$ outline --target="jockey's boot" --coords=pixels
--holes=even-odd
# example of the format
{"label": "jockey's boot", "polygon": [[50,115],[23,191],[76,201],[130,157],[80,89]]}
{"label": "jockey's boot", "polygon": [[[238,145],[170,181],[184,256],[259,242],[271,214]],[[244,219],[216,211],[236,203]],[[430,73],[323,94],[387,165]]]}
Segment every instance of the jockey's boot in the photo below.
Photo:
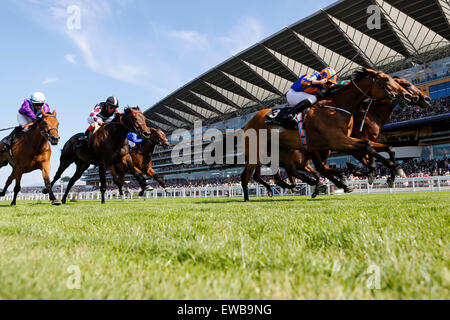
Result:
{"label": "jockey's boot", "polygon": [[80,148],[88,146],[89,138],[89,129],[85,131],[84,135],[78,138],[78,140],[75,145],[76,148]]}
{"label": "jockey's boot", "polygon": [[297,104],[296,106],[292,107],[288,115],[287,114],[287,119],[290,123],[292,121],[296,122],[296,118],[295,120],[296,115],[302,112],[306,109],[312,106],[312,103],[309,101],[311,100],[306,99]]}

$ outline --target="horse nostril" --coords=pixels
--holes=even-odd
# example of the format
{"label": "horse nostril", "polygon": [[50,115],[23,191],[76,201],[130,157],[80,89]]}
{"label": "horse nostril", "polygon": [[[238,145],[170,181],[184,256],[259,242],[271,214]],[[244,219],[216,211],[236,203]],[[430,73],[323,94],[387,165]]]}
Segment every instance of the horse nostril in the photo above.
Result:
{"label": "horse nostril", "polygon": [[417,103],[419,101],[419,97],[417,96],[413,96],[412,101],[412,102]]}

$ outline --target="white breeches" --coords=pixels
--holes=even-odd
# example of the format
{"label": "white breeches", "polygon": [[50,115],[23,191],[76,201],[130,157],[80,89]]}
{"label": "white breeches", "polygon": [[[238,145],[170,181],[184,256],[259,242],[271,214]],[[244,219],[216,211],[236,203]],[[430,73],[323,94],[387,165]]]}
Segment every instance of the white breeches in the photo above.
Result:
{"label": "white breeches", "polygon": [[287,100],[290,106],[295,106],[301,102],[301,101],[308,100],[310,101],[312,105],[316,103],[318,98],[314,95],[303,92],[297,92],[291,89],[286,95]]}
{"label": "white breeches", "polygon": [[28,124],[34,121],[30,118],[20,113],[18,113],[17,118],[19,125],[23,127]]}

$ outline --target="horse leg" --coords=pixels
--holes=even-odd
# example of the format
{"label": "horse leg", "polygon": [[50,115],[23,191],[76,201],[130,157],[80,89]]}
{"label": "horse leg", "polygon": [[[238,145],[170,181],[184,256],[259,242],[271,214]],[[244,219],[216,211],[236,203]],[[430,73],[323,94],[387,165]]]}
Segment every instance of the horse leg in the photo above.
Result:
{"label": "horse leg", "polygon": [[69,193],[74,184],[79,180],[84,172],[89,168],[89,164],[82,163],[78,163],[77,166],[75,174],[73,175],[71,179],[70,179],[65,191],[64,195],[62,199],[62,203],[65,204]]}
{"label": "horse leg", "polygon": [[123,170],[120,170],[120,168],[113,166],[109,169],[113,179],[119,190],[119,194],[121,198],[121,201],[125,201],[125,199],[123,191],[123,186],[125,181],[124,177]]}
{"label": "horse leg", "polygon": [[261,178],[261,165],[258,165],[255,169],[253,176],[254,180],[259,183],[263,185],[267,190],[268,194],[269,197],[273,197],[273,194],[272,187]]}
{"label": "horse leg", "polygon": [[146,180],[143,176],[143,172],[142,172],[134,166],[132,159],[130,155],[127,155],[124,160],[124,164],[125,166],[131,173],[138,182],[142,190],[139,194],[139,196],[143,196],[145,191],[150,191],[154,189],[147,185]]}
{"label": "horse leg", "polygon": [[16,183],[14,189],[14,195],[13,199],[11,203],[12,206],[15,206],[16,204],[16,202],[17,196],[21,189],[21,180],[23,173],[18,171],[16,171],[15,177]]}
{"label": "horse leg", "polygon": [[167,189],[164,182],[155,172],[153,168],[149,167],[147,171],[147,175],[148,174],[150,178],[152,178],[156,181],[157,181],[160,186],[164,189]]}
{"label": "horse leg", "polygon": [[324,176],[330,180],[332,182],[339,188],[344,190],[344,192],[349,193],[353,191],[353,188],[352,188],[348,186],[342,181],[336,178],[334,174],[333,175],[333,170],[325,165],[321,157],[317,154],[313,154],[312,157],[314,164],[319,172]]}
{"label": "horse leg", "polygon": [[15,169],[13,169],[12,173],[10,175],[7,180],[3,189],[1,193],[0,192],[0,197],[4,197],[6,194],[8,188],[11,184],[15,178]]}
{"label": "horse leg", "polygon": [[105,200],[106,184],[106,170],[104,166],[100,164],[99,169],[99,173],[100,181],[101,187],[100,185],[101,197],[101,203],[104,204],[105,204]]}
{"label": "horse leg", "polygon": [[[50,185],[51,189],[53,187],[56,182],[60,179],[63,173],[73,162],[65,161],[64,161],[61,156],[60,164],[58,169]],[[46,194],[49,192],[47,188],[46,187],[43,191],[44,194]]]}
{"label": "horse leg", "polygon": [[50,181],[50,166],[51,168],[50,161],[48,161],[46,162],[42,163],[41,169],[43,178],[45,185],[45,186],[49,193],[49,197],[52,202],[52,205],[59,205],[61,204],[56,198],[53,193]]}
{"label": "horse leg", "polygon": [[347,162],[347,166],[350,170],[354,176],[363,177],[367,177],[369,185],[372,185],[376,177],[376,164],[374,158],[368,154],[365,154],[357,153],[352,155],[356,159],[369,169],[369,172],[367,173],[361,171],[357,171],[357,170],[356,166],[349,162]]}
{"label": "horse leg", "polygon": [[385,158],[378,153],[373,146],[373,144],[377,145],[377,143],[367,142],[366,143],[365,147],[366,149],[368,154],[375,158],[381,162],[387,167],[389,168],[391,173],[391,177],[388,180],[388,185],[392,188],[394,184],[395,179],[397,175],[401,177],[406,177],[406,176],[403,170],[400,166],[394,159],[394,161]]}
{"label": "horse leg", "polygon": [[401,177],[406,177],[406,176],[403,170],[397,162],[396,160],[394,148],[388,145],[372,142],[372,145],[377,152],[384,152],[388,153],[389,157],[389,159],[392,163],[396,164],[394,168],[390,168],[391,177],[389,178],[388,179],[388,183],[391,187],[392,186],[395,180],[396,175],[398,175]]}
{"label": "horse leg", "polygon": [[244,200],[245,202],[249,201],[249,195],[248,186],[248,182],[249,182],[254,170],[255,170],[256,165],[251,164],[247,164],[245,167],[245,168],[241,175],[241,183],[243,190],[244,196]]}
{"label": "horse leg", "polygon": [[290,184],[287,183],[282,179],[280,170],[278,170],[278,171],[274,176],[275,184],[284,189],[288,189],[291,190],[295,189],[296,185],[294,179],[295,178],[290,175],[289,177],[289,181],[292,183]]}

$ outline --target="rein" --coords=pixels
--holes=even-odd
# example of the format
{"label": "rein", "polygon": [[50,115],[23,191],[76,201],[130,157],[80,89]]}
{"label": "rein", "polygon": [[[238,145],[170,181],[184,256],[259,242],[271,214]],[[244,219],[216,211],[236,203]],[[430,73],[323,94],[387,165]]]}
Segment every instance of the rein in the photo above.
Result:
{"label": "rein", "polygon": [[[39,130],[41,134],[45,139],[49,140],[50,136],[50,132],[52,131],[56,131],[59,129],[55,128],[51,128],[46,131],[48,132],[43,132],[43,130],[41,130],[40,125],[43,122],[41,122],[38,124]],[[56,118],[56,116],[51,115],[47,115],[49,116],[46,116],[46,118]]]}
{"label": "rein", "polygon": [[[380,99],[376,99],[370,96],[357,86],[353,79],[352,78],[352,83],[364,96],[370,100],[369,104],[365,111],[364,115],[363,120],[360,127],[359,132],[362,132],[365,122],[367,118],[368,113],[370,110],[373,101],[379,100]],[[375,82],[379,83],[378,82],[377,76],[381,73],[380,71],[373,77],[371,78],[375,81],[373,81],[370,89],[369,92],[371,91]],[[386,90],[387,89],[383,86],[381,86],[387,94],[388,96],[392,96],[392,94]]]}

